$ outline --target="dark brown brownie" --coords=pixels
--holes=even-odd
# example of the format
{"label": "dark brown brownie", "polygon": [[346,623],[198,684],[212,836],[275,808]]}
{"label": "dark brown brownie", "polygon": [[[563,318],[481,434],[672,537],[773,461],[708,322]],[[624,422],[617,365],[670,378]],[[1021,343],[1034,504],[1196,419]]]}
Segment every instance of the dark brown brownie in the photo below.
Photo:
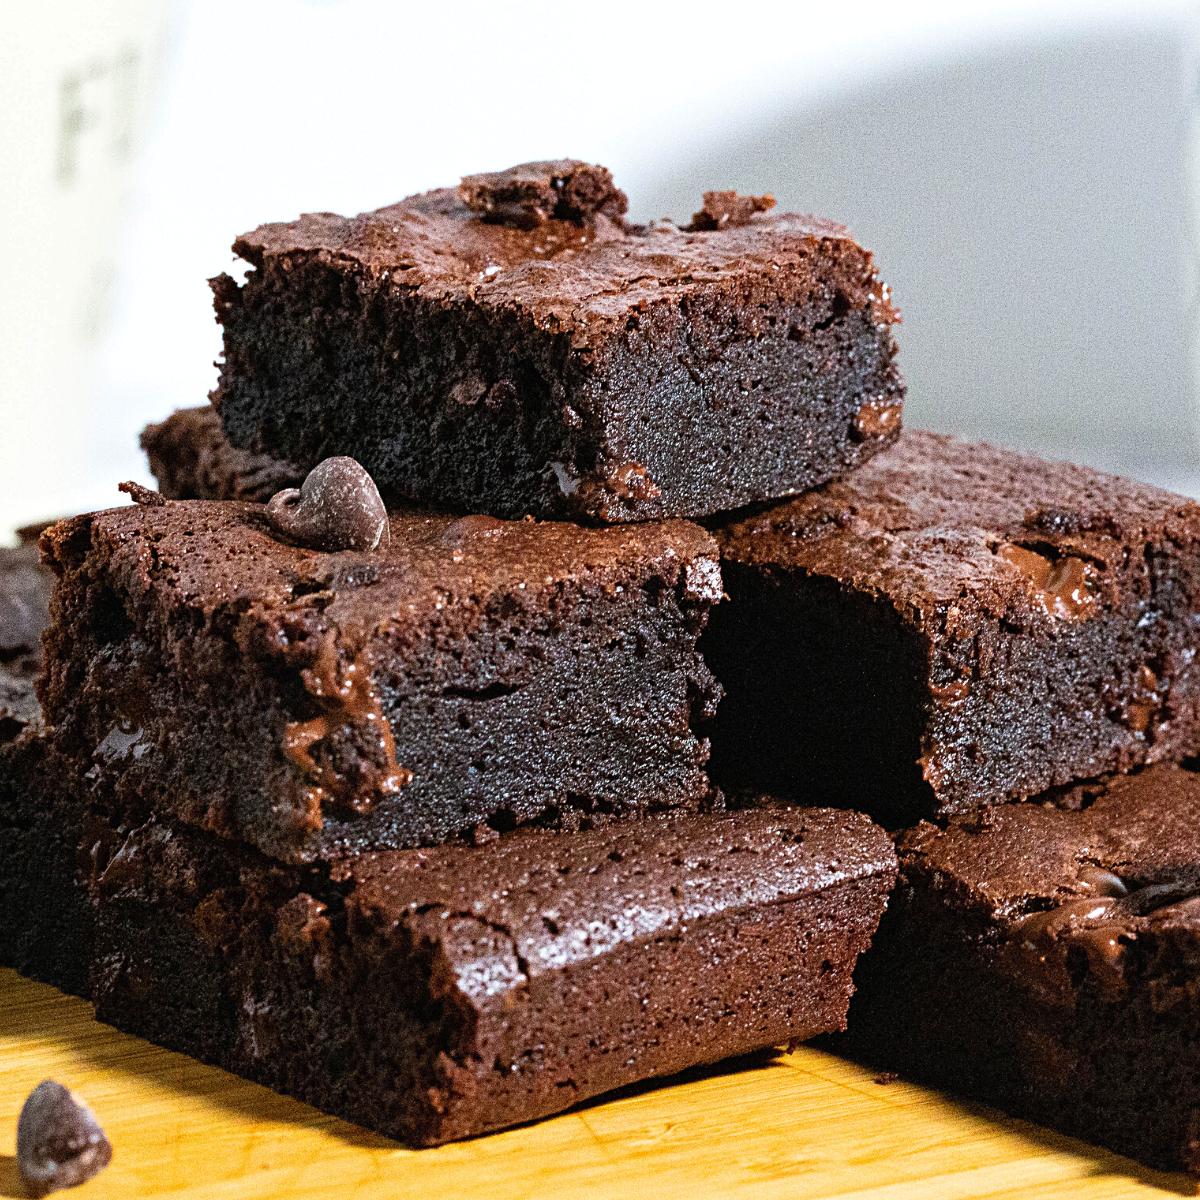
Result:
{"label": "dark brown brownie", "polygon": [[1050,803],[1005,806],[951,819],[945,831],[924,823],[900,838],[901,880],[872,953],[859,965],[859,994],[851,1010],[849,1046],[873,1061],[968,1094],[1159,1166],[1200,1173],[1200,774],[1191,769],[1161,763],[1138,774],[1075,788]]}
{"label": "dark brown brownie", "polygon": [[721,588],[715,545],[703,529],[681,522],[598,529],[477,517],[393,516],[389,549],[321,553],[285,544],[269,532],[262,505],[195,501],[115,509],[54,526],[41,543],[59,576],[47,646],[46,711],[63,754],[126,814],[151,807],[294,862],[365,849],[440,843],[487,823],[500,828],[537,819],[570,823],[591,815],[700,807],[708,801],[707,743],[696,727],[711,715],[718,693],[695,643]]}
{"label": "dark brown brownie", "polygon": [[210,405],[176,411],[163,422],[147,426],[141,436],[141,443],[163,495],[170,499],[222,499],[265,502],[280,490],[299,485],[305,477],[305,471],[269,456],[238,450],[230,445],[223,432],[218,415]]}
{"label": "dark brown brownie", "polygon": [[93,983],[100,1018],[235,1071],[378,1131],[421,1146],[462,1138],[545,1116],[620,1086],[843,1027],[854,963],[876,929],[896,869],[890,840],[858,813],[792,809],[663,818],[574,832],[516,831],[483,848],[455,846],[367,855],[334,866],[329,880],[296,884],[304,869],[279,867],[195,831],[152,821],[117,841],[97,880],[100,934]]}
{"label": "dark brown brownie", "polygon": [[1195,662],[1200,619],[1200,506],[1175,495],[1090,470],[922,432],[911,432],[847,480],[717,529],[729,602],[717,610],[703,648],[726,693],[713,734],[713,773],[722,783],[866,807],[890,825],[1036,794],[1048,788],[1200,751],[1200,666]]}
{"label": "dark brown brownie", "polygon": [[695,226],[626,224],[623,199],[604,169],[568,161],[524,165],[351,218],[324,213],[258,228],[233,246],[252,267],[242,285],[225,275],[213,281],[226,352],[214,401],[233,445],[308,466],[329,455],[352,455],[370,471],[386,497],[458,510],[616,522],[711,513],[797,493],[847,473],[895,437],[904,390],[894,363],[893,324],[898,318],[871,258],[840,226],[813,217],[759,212],[769,198],[713,193]]}
{"label": "dark brown brownie", "polygon": [[0,549],[0,914],[0,963],[74,993],[84,991],[92,924],[88,899],[76,877],[76,857],[82,819],[82,805],[73,789],[63,788],[61,776],[48,751],[35,690],[35,677],[41,664],[40,637],[47,622],[52,575],[40,565],[36,545],[26,544],[14,549]]}

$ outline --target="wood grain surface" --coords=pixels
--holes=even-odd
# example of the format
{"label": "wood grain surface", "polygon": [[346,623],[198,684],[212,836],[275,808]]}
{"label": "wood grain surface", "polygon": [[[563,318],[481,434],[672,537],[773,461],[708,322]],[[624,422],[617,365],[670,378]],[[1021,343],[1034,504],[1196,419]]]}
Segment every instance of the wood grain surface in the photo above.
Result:
{"label": "wood grain surface", "polygon": [[870,1072],[815,1048],[759,1057],[663,1084],[639,1088],[537,1125],[439,1149],[414,1152],[242,1080],[97,1024],[86,1004],[0,970],[0,1197],[21,1195],[12,1155],[17,1115],[26,1093],[45,1076],[77,1090],[92,1105],[114,1145],[114,1164],[100,1176],[67,1196],[87,1200],[168,1197],[276,1199],[389,1197],[568,1200],[583,1197],[707,1200],[711,1197],[937,1199],[985,1197],[1027,1200],[1197,1195],[1197,1188],[1184,1177],[1152,1173],[1123,1158],[901,1082],[878,1084]]}

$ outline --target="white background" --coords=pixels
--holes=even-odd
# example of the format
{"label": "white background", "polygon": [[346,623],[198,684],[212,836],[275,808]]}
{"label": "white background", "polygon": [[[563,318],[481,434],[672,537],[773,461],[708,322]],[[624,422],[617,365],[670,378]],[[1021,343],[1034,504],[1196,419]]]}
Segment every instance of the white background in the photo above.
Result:
{"label": "white background", "polygon": [[[209,0],[173,8],[141,158],[131,171],[120,226],[111,310],[75,387],[57,383],[51,396],[7,382],[6,418],[35,403],[81,435],[77,452],[18,430],[4,441],[0,528],[39,515],[116,501],[116,480],[147,475],[134,441],[143,422],[205,399],[219,346],[205,278],[229,267],[232,237],[258,223],[321,208],[351,213],[523,159],[569,155],[607,163],[630,195],[634,216],[689,215],[705,186],[774,192],[783,205],[837,217],[873,248],[903,310],[902,363],[910,385],[908,421],[1008,441],[1191,487],[1195,463],[1191,199],[1195,5],[1160,2],[709,4],[408,4],[375,0]],[[50,296],[0,328],[0,349],[19,362],[20,321],[43,330],[60,320],[66,298]],[[0,262],[31,237],[18,220],[0,229]],[[0,125],[10,140],[47,136],[41,128]],[[54,29],[26,30],[25,61]],[[11,301],[23,285],[12,270],[3,283]],[[38,181],[9,179],[0,188],[32,189]]]}

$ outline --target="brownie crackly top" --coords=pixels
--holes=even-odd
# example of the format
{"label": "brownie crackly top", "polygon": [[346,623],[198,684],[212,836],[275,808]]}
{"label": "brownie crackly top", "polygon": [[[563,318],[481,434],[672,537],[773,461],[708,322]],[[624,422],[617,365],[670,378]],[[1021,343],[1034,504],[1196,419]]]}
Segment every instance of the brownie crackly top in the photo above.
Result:
{"label": "brownie crackly top", "polygon": [[895,860],[889,837],[866,817],[853,812],[789,808],[677,819],[657,818],[578,832],[567,839],[534,831],[515,833],[489,846],[487,855],[469,847],[364,855],[337,870],[354,884],[355,909],[388,923],[441,910],[479,919],[486,930],[502,930],[505,957],[515,952],[528,971],[556,968],[606,952],[619,942],[652,937],[661,930],[741,906],[749,908],[874,875],[891,877]]}
{"label": "brownie crackly top", "polygon": [[305,627],[338,628],[343,645],[352,645],[385,624],[396,630],[425,627],[431,614],[480,606],[496,593],[519,592],[531,597],[565,583],[590,581],[601,589],[626,572],[630,563],[659,565],[709,603],[721,595],[709,534],[685,521],[590,530],[557,523],[395,513],[391,516],[391,547],[377,551],[322,552],[291,545],[270,531],[263,506],[233,502],[194,501],[157,506],[119,508],[81,517],[53,528],[43,540],[53,566],[71,562],[74,546],[92,538],[92,554],[103,553],[111,575],[121,576],[131,593],[158,593],[166,607],[180,607],[264,631],[258,649],[287,653],[288,638],[300,635]]}
{"label": "brownie crackly top", "polygon": [[1200,545],[1200,504],[1159,489],[1090,469],[920,431],[911,431],[847,479],[731,524],[717,532],[727,561],[827,576],[857,590],[888,597],[898,610],[919,620],[927,613],[969,626],[977,613],[1037,626],[1047,618],[1080,620],[1146,593],[1154,562],[1142,547]]}
{"label": "brownie crackly top", "polygon": [[332,261],[351,262],[374,278],[420,294],[425,299],[459,303],[466,297],[492,309],[515,308],[528,312],[536,326],[587,342],[590,329],[620,324],[643,307],[688,296],[698,283],[743,282],[751,268],[768,275],[806,269],[818,245],[844,245],[848,260],[860,274],[839,281],[848,307],[871,306],[878,324],[891,325],[897,318],[886,289],[842,225],[801,214],[755,214],[712,230],[681,227],[666,221],[647,225],[630,224],[605,210],[590,215],[587,221],[548,219],[529,226],[484,220],[463,199],[462,190],[445,187],[352,218],[330,213],[310,213],[293,222],[265,224],[235,241],[234,252],[258,267],[268,258],[310,253]]}

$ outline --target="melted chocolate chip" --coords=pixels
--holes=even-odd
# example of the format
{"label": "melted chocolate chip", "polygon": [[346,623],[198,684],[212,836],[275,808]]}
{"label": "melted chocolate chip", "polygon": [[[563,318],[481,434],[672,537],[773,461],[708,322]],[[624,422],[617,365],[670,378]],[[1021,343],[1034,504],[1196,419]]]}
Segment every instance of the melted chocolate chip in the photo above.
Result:
{"label": "melted chocolate chip", "polygon": [[772,195],[748,196],[729,190],[704,192],[702,208],[694,214],[688,229],[697,232],[705,232],[748,224],[755,214],[766,211],[775,206],[776,201]]}
{"label": "melted chocolate chip", "polygon": [[1089,895],[1117,898],[1127,896],[1129,889],[1122,879],[1114,873],[1097,866],[1088,865],[1081,869],[1078,876],[1078,884]]}
{"label": "melted chocolate chip", "polygon": [[1047,615],[1064,620],[1082,620],[1092,615],[1099,603],[1094,588],[1095,570],[1092,565],[1077,557],[1068,555],[1053,558],[1017,543],[1004,543],[995,550],[996,555],[1027,578],[1035,590],[1039,605]]}
{"label": "melted chocolate chip", "polygon": [[460,183],[459,195],[465,205],[488,221],[530,227],[555,219],[582,224],[591,223],[599,214],[618,219],[627,211],[628,203],[624,192],[616,188],[608,168],[575,160],[565,159],[525,163],[502,171],[465,176]]}
{"label": "melted chocolate chip", "polygon": [[60,1189],[78,1186],[95,1176],[111,1161],[112,1148],[90,1109],[59,1083],[46,1079],[37,1086],[27,1099],[20,1113],[17,1131],[17,1165],[22,1183],[31,1196],[40,1197]]}
{"label": "melted chocolate chip", "polygon": [[276,532],[301,545],[324,551],[375,550],[390,543],[390,530],[386,509],[372,478],[354,458],[340,456],[326,459],[311,471],[299,489],[291,488],[276,493],[267,505],[268,521]]}

